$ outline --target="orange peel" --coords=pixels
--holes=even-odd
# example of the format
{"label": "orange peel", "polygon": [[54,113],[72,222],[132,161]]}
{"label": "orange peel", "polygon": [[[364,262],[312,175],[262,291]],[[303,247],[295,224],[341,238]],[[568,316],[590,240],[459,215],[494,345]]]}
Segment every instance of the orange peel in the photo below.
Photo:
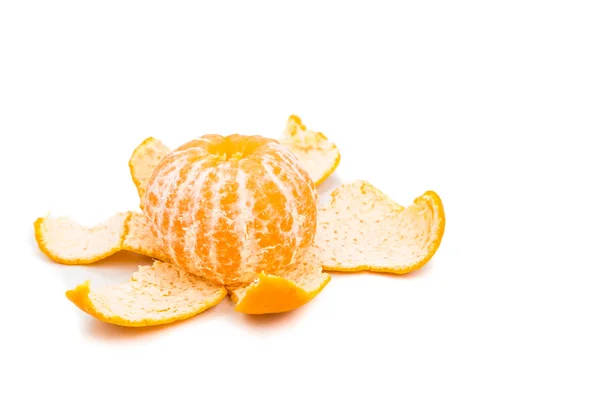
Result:
{"label": "orange peel", "polygon": [[302,261],[297,269],[282,274],[278,276],[261,273],[255,281],[249,285],[231,291],[232,300],[236,303],[235,310],[247,314],[262,314],[286,312],[301,307],[318,295],[329,282],[332,277],[323,271],[312,253],[306,257],[306,261]]}
{"label": "orange peel", "polygon": [[316,185],[320,184],[335,171],[340,162],[340,152],[337,146],[326,137],[323,133],[314,131],[307,129],[298,116],[293,115],[288,118],[285,130],[279,142],[291,150],[298,159],[301,165],[307,172]]}
{"label": "orange peel", "polygon": [[149,181],[157,165],[171,150],[159,140],[152,137],[148,137],[134,150],[130,158],[129,163],[130,174],[139,194],[140,199],[144,198],[145,191]]}
{"label": "orange peel", "polygon": [[359,180],[341,186],[332,192],[329,206],[320,207],[318,214],[318,226],[315,241],[316,254],[324,270],[349,272],[358,271],[369,271],[402,274],[421,268],[433,257],[441,243],[445,228],[445,214],[441,199],[434,191],[428,191],[415,199],[413,204],[407,207],[400,206],[378,189],[366,181]]}
{"label": "orange peel", "polygon": [[91,228],[86,227],[67,217],[60,217],[56,218],[48,217],[39,218],[34,222],[35,237],[41,251],[54,261],[63,264],[73,265],[78,264],[89,264],[107,257],[121,250],[123,241],[127,233],[127,223],[131,216],[130,212],[120,212],[101,223]]}
{"label": "orange peel", "polygon": [[167,261],[170,259],[157,244],[146,222],[144,215],[136,212],[132,212],[131,217],[127,222],[128,229],[123,241],[121,249],[150,257],[158,260]]}
{"label": "orange peel", "polygon": [[80,224],[68,217],[53,218],[48,216],[37,219],[34,224],[35,237],[39,248],[47,256],[55,262],[68,265],[79,265],[90,264],[108,257],[119,251],[126,250],[165,261],[169,258],[159,249],[146,226],[144,217],[141,213],[127,212],[121,212],[92,227],[87,227]]}
{"label": "orange peel", "polygon": [[66,292],[66,297],[84,312],[102,321],[113,324],[131,327],[140,327],[165,324],[192,317],[218,304],[227,294],[226,289],[211,284],[199,277],[190,274],[168,263],[156,261],[150,266],[140,266],[128,282],[92,290],[88,281]]}

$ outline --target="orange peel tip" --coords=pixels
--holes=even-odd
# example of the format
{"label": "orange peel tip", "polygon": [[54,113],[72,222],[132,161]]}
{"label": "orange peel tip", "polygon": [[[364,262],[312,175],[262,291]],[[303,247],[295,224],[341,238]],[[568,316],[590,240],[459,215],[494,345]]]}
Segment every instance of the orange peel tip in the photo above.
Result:
{"label": "orange peel tip", "polygon": [[129,168],[132,179],[137,189],[140,199],[143,198],[149,181],[157,165],[171,150],[159,140],[152,137],[147,137],[133,152],[129,161]]}
{"label": "orange peel tip", "polygon": [[297,270],[285,273],[282,277],[261,273],[255,281],[247,286],[236,289],[231,292],[232,299],[235,303],[235,310],[247,314],[265,314],[287,312],[305,305],[320,293],[329,282],[331,278],[329,274],[323,273],[321,267],[310,256],[306,262],[302,262]]}
{"label": "orange peel tip", "polygon": [[291,115],[286,123],[286,127],[280,140],[280,143],[287,147],[298,159],[316,185],[320,184],[335,171],[341,161],[340,152],[336,145],[327,138],[323,133],[314,131],[307,129],[300,118],[295,115]]}

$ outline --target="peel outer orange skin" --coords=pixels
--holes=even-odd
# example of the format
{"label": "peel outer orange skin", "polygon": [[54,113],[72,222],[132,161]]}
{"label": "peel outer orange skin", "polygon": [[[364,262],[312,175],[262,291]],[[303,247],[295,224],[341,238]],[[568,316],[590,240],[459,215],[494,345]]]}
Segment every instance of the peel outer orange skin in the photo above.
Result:
{"label": "peel outer orange skin", "polygon": [[191,273],[202,276],[212,283],[234,287],[251,283],[261,271],[275,276],[293,266],[312,245],[316,231],[317,194],[315,185],[291,152],[276,141],[259,136],[236,135],[205,135],[180,147],[161,160],[150,179],[142,204],[150,228],[160,246],[175,264]]}
{"label": "peel outer orange skin", "polygon": [[233,300],[237,302],[235,310],[242,313],[251,314],[262,314],[286,312],[301,307],[307,303],[320,293],[330,280],[330,276],[324,281],[317,290],[309,292],[300,287],[292,281],[281,277],[269,275],[262,273],[258,277],[258,282],[250,287],[241,301],[238,301],[237,296],[233,295]]}

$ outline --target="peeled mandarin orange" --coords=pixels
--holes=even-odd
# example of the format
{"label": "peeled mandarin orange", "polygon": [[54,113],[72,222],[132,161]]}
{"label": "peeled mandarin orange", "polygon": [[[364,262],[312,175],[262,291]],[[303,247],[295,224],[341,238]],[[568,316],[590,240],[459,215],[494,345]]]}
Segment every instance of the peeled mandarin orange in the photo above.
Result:
{"label": "peeled mandarin orange", "polygon": [[142,205],[149,226],[158,244],[174,264],[191,273],[204,277],[211,282],[233,288],[249,284],[261,274],[279,275],[295,268],[312,244],[316,231],[317,195],[315,185],[291,151],[273,140],[258,136],[234,135],[205,135],[182,146],[165,156],[158,164],[149,181]]}

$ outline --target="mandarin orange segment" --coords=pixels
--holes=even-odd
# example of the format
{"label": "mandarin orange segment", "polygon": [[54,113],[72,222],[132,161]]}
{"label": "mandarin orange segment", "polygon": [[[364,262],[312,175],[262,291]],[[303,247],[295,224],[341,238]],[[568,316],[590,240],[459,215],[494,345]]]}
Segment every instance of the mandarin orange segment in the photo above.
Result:
{"label": "mandarin orange segment", "polygon": [[122,284],[104,287],[92,290],[88,281],[65,293],[67,298],[83,311],[102,321],[113,324],[132,327],[140,327],[165,324],[192,317],[219,303],[227,294],[225,288],[212,285],[201,278],[192,275],[170,264],[157,261],[151,266],[140,266],[129,281]]}
{"label": "mandarin orange segment", "polygon": [[152,137],[149,137],[140,144],[133,152],[129,161],[129,166],[132,179],[138,191],[141,200],[144,196],[147,185],[154,170],[162,158],[164,158],[171,150],[159,140]]}
{"label": "mandarin orange segment", "polygon": [[279,142],[290,149],[298,159],[303,168],[307,171],[312,180],[318,185],[334,172],[340,161],[340,152],[336,145],[327,138],[323,133],[314,131],[307,129],[299,117],[293,115],[288,118],[285,130]]}
{"label": "mandarin orange segment", "polygon": [[307,303],[320,293],[331,279],[329,274],[323,273],[318,261],[311,252],[306,256],[305,260],[300,262],[296,269],[284,273],[279,276],[269,275],[261,273],[255,281],[249,285],[232,291],[232,299],[236,302],[235,311],[250,314],[262,314],[286,312],[300,307]]}
{"label": "mandarin orange segment", "polygon": [[148,228],[143,215],[139,213],[129,212],[120,212],[94,227],[86,227],[67,217],[54,218],[50,217],[39,218],[34,222],[35,237],[41,251],[54,261],[62,264],[73,265],[80,265],[91,264],[107,257],[119,251],[125,250],[165,261],[169,259],[157,245]]}
{"label": "mandarin orange segment", "polygon": [[311,246],[316,230],[317,193],[314,183],[289,150],[273,140],[258,136],[237,135],[206,135],[181,146],[162,159],[151,177],[142,205],[152,233],[161,249],[177,265],[191,273],[199,275],[216,284],[238,287],[250,284],[261,272],[276,275],[293,268]]}
{"label": "mandarin orange segment", "polygon": [[367,182],[361,180],[343,185],[332,193],[330,204],[319,209],[318,218],[319,223],[315,243],[316,253],[324,270],[350,272],[363,270],[401,274],[407,273],[423,266],[432,258],[440,246],[445,228],[445,214],[441,199],[435,192],[429,191],[415,199],[414,203],[406,208],[401,206]]}

